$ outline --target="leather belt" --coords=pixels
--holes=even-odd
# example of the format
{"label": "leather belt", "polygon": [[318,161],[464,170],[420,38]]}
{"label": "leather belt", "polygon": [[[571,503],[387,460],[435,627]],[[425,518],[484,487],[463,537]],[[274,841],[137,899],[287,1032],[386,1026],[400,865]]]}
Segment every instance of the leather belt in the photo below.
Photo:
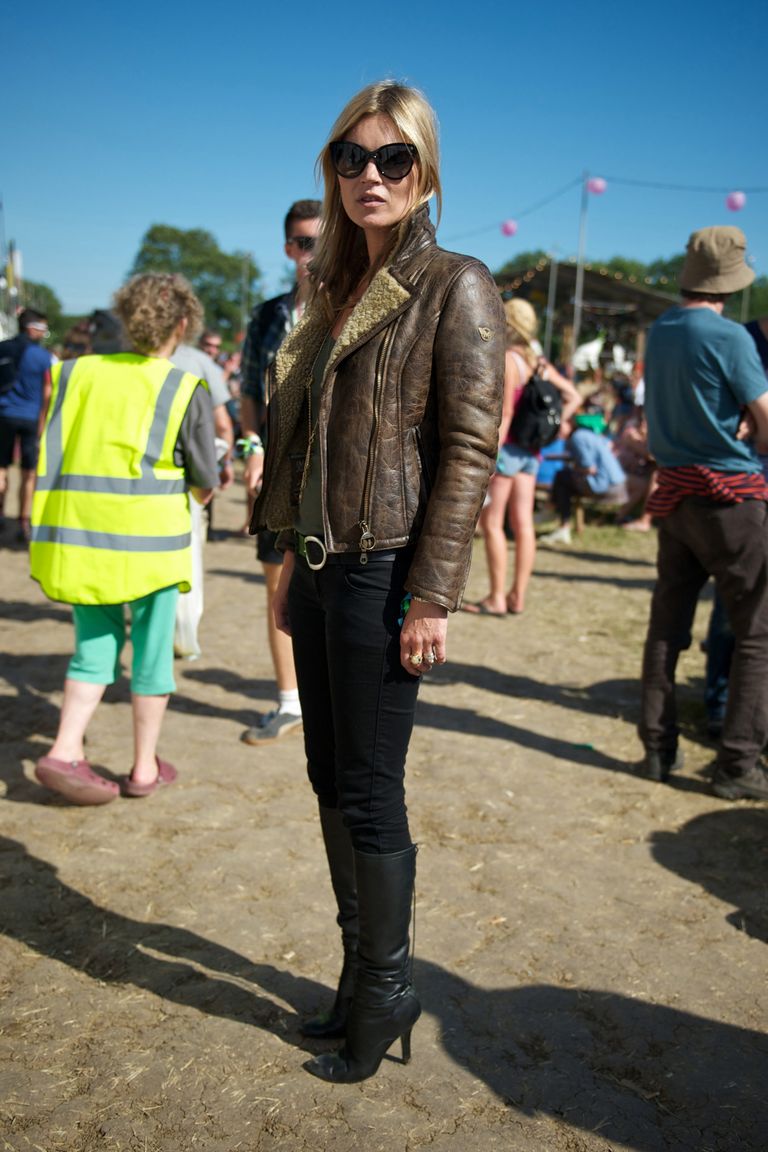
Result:
{"label": "leather belt", "polygon": [[309,568],[314,571],[320,570],[327,564],[339,564],[351,566],[359,566],[363,564],[374,562],[393,562],[399,553],[398,549],[365,552],[361,554],[359,551],[338,553],[329,553],[322,538],[312,535],[304,535],[294,530],[296,545],[296,554],[305,560]]}

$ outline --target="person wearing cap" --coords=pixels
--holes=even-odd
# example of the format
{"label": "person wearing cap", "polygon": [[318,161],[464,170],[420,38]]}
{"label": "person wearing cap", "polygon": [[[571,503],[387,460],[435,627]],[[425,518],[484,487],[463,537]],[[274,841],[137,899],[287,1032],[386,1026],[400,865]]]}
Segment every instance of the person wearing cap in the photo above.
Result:
{"label": "person wearing cap", "polygon": [[567,441],[568,462],[555,474],[552,486],[552,501],[560,519],[560,527],[540,538],[542,544],[571,544],[572,540],[570,523],[574,496],[582,496],[609,504],[623,506],[628,502],[627,477],[608,437],[596,430],[593,413],[577,413],[569,420],[561,421],[560,435]]}
{"label": "person wearing cap", "polygon": [[727,799],[768,799],[768,773],[758,760],[768,737],[768,490],[756,449],[768,446],[768,386],[752,339],[743,327],[722,316],[726,297],[750,284],[755,275],[745,262],[746,240],[739,228],[715,225],[691,234],[680,278],[682,304],[664,313],[650,330],[645,367],[645,403],[651,452],[658,464],[658,485],[647,506],[659,524],[657,574],[643,659],[640,736],[646,752],[638,773],[662,782],[681,764],[675,703],[675,669],[680,652],[689,647],[696,603],[707,578],[712,575],[736,637],[727,709],[712,778],[714,794]]}
{"label": "person wearing cap", "polygon": [[8,470],[14,458],[15,446],[19,445],[21,476],[17,538],[21,542],[28,542],[30,537],[30,523],[40,436],[44,424],[51,387],[52,356],[41,344],[49,335],[47,319],[44,313],[31,308],[25,308],[18,316],[19,339],[23,345],[14,382],[9,389],[0,393],[0,531],[5,523],[4,508],[8,482]]}
{"label": "person wearing cap", "polygon": [[[539,455],[517,444],[511,431],[512,419],[525,387],[535,371],[559,390],[563,400],[562,419],[567,419],[580,405],[580,397],[574,385],[541,355],[536,336],[538,321],[534,307],[526,299],[515,297],[505,301],[506,335],[505,374],[502,418],[499,430],[499,447],[495,472],[490,483],[487,501],[479,521],[484,538],[490,585],[487,596],[478,601],[464,603],[463,610],[474,615],[493,616],[518,615],[524,611],[527,591],[534,565],[536,546],[534,518],[536,482],[539,463]],[[506,593],[508,549],[505,525],[508,510],[515,541],[513,583]]]}

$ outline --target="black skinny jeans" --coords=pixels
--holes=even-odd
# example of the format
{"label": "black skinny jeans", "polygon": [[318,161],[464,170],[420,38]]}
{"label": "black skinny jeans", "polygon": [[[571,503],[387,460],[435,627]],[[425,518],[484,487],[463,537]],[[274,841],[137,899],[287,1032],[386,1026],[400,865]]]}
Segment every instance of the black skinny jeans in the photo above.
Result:
{"label": "black skinny jeans", "polygon": [[301,703],[309,780],[321,806],[340,809],[356,850],[370,854],[395,853],[411,846],[405,801],[404,776],[406,754],[413,726],[419,679],[405,671],[400,663],[400,607],[412,552],[405,548],[383,560],[372,552],[367,565],[360,565],[356,554],[342,560],[332,556],[321,570],[313,572],[297,554],[288,599],[294,655]]}
{"label": "black skinny jeans", "polygon": [[768,738],[768,503],[752,500],[730,506],[688,497],[659,522],[657,577],[643,659],[640,736],[647,750],[673,753],[677,745],[678,731],[675,702],[675,671],[680,652],[690,646],[692,625],[698,598],[709,575],[713,576],[735,637],[726,712],[717,760],[718,766],[733,777],[741,775],[753,768]]}

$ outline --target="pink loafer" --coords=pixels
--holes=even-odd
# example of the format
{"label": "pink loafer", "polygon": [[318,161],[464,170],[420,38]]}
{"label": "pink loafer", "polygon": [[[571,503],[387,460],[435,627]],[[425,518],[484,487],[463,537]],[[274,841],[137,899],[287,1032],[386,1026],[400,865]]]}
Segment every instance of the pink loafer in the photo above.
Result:
{"label": "pink loafer", "polygon": [[45,787],[62,795],[72,803],[84,806],[102,805],[110,802],[118,796],[120,790],[117,783],[105,779],[93,771],[87,760],[66,761],[44,755],[37,762],[35,769],[35,776]]}
{"label": "pink loafer", "polygon": [[150,795],[156,791],[158,787],[171,784],[176,781],[178,774],[176,768],[168,762],[156,757],[158,769],[158,774],[155,780],[147,784],[137,783],[133,781],[131,776],[125,777],[122,782],[121,789],[123,795],[132,798],[142,798]]}

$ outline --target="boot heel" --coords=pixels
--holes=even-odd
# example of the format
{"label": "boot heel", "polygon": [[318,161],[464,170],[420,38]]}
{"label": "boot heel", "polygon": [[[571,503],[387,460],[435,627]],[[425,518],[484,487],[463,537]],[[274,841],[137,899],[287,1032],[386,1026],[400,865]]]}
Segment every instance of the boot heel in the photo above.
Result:
{"label": "boot heel", "polygon": [[403,1064],[408,1064],[411,1059],[411,1029],[410,1029],[401,1036],[401,1055]]}

